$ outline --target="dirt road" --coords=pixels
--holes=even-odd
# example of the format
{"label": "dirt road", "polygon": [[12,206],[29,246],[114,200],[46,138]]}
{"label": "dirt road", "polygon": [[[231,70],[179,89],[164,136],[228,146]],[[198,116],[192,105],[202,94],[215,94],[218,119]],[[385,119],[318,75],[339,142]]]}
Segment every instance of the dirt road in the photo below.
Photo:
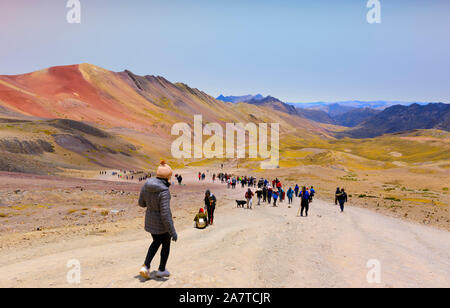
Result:
{"label": "dirt road", "polygon": [[[298,207],[288,208],[285,202],[278,209],[267,205],[255,206],[253,210],[236,209],[233,201],[229,200],[218,208],[214,226],[202,231],[187,226],[179,230],[179,241],[173,245],[168,267],[172,274],[171,279],[143,281],[137,276],[150,242],[149,235],[139,230],[108,237],[100,235],[59,242],[38,247],[0,252],[0,287],[255,287],[450,287],[450,236],[448,232],[414,224],[391,218],[361,208],[347,207],[344,214],[339,213],[337,206],[316,199],[312,205],[309,218],[296,217]],[[79,260],[81,267],[81,283],[77,285],[68,284],[66,277],[68,271],[67,262],[73,259]],[[368,284],[366,276],[369,270],[367,263],[371,259],[379,260],[381,267],[381,284]],[[158,255],[152,265],[155,270],[159,261]]]}

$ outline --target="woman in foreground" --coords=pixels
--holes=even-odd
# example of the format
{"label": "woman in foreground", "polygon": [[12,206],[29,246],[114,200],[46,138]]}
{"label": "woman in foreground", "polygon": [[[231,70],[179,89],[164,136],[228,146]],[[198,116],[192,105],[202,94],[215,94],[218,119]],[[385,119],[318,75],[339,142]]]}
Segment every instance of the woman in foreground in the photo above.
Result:
{"label": "woman in foreground", "polygon": [[170,251],[171,240],[177,242],[177,234],[175,230],[170,207],[170,201],[171,197],[169,189],[170,185],[170,180],[172,176],[172,169],[163,160],[157,170],[156,178],[149,179],[144,185],[141,191],[139,199],[139,206],[146,208],[145,226],[145,230],[152,235],[153,241],[150,247],[144,264],[140,271],[140,275],[146,279],[150,279],[150,265],[160,246],[162,246],[161,253],[161,258],[160,265],[156,274],[158,278],[170,277],[170,273],[167,271],[166,266]]}

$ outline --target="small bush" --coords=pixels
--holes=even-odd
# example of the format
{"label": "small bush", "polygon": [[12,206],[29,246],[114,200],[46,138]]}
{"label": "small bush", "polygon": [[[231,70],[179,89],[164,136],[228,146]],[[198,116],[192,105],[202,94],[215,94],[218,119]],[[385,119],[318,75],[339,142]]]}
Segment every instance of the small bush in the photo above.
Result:
{"label": "small bush", "polygon": [[393,197],[386,197],[383,199],[388,200],[395,201],[396,202],[400,202],[401,200],[397,198]]}
{"label": "small bush", "polygon": [[360,198],[378,198],[376,196],[372,196],[363,194],[361,194],[357,197]]}
{"label": "small bush", "polygon": [[109,215],[109,211],[105,210],[104,209],[101,213],[102,216],[108,216]]}

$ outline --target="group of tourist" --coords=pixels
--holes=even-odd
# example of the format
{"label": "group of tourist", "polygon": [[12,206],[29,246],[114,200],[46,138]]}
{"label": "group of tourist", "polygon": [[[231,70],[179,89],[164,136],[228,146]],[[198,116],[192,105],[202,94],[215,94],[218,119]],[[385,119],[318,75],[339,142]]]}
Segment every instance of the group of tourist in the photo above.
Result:
{"label": "group of tourist", "polygon": [[[153,241],[149,248],[144,264],[141,269],[140,274],[145,279],[150,279],[150,263],[162,245],[161,260],[156,276],[161,278],[171,276],[165,267],[169,256],[171,240],[177,241],[178,237],[174,225],[170,205],[170,194],[169,189],[172,176],[172,170],[163,160],[156,171],[156,177],[148,179],[140,192],[139,205],[146,209],[145,230],[152,234]],[[248,209],[253,209],[253,199],[256,194],[260,206],[262,201],[277,207],[277,202],[281,203],[285,201],[287,196],[289,208],[293,203],[294,198],[301,198],[298,216],[308,216],[309,206],[313,199],[316,192],[313,186],[309,187],[304,186],[300,189],[297,183],[294,188],[290,187],[286,190],[281,181],[277,177],[271,181],[264,178],[257,179],[252,176],[236,176],[226,173],[212,174],[213,183],[218,179],[221,183],[226,184],[228,188],[235,189],[239,184],[243,188],[247,188],[244,197]],[[195,216],[194,221],[197,228],[202,229],[214,224],[214,215],[217,202],[217,197],[208,189],[204,197],[204,205]],[[335,203],[340,205],[341,212],[344,212],[344,205],[348,198],[344,188],[337,188],[335,195]],[[199,181],[204,181],[207,173],[199,172],[198,177]],[[180,186],[184,178],[177,173],[176,178]],[[256,188],[255,193],[251,190]]]}
{"label": "group of tourist", "polygon": [[152,173],[146,173],[142,171],[118,170],[120,171],[109,171],[111,172],[105,171],[100,171],[99,174],[102,175],[109,175],[116,178],[121,180],[132,181],[137,180],[140,182],[146,181],[148,179],[152,177]]}

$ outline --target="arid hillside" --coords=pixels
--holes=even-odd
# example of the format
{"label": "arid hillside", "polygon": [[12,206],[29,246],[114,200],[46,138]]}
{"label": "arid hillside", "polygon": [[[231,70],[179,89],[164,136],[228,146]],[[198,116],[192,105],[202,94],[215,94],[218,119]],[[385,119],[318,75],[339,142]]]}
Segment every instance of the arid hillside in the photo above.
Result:
{"label": "arid hillside", "polygon": [[[226,123],[281,123],[280,136],[290,135],[313,136],[319,138],[329,138],[327,130],[317,123],[270,107],[241,104],[236,105],[219,101],[207,94],[182,83],[172,83],[162,77],[136,75],[129,71],[117,73],[89,64],[55,67],[27,74],[12,76],[0,76],[0,154],[2,158],[0,170],[45,173],[54,171],[55,167],[88,169],[92,166],[118,168],[132,165],[136,168],[142,168],[161,159],[169,157],[171,141],[175,139],[171,134],[171,126],[179,121],[193,125],[193,115],[198,114],[203,116],[204,123],[216,122],[222,125]],[[96,130],[95,134],[78,129],[84,125],[91,131]],[[175,162],[181,165],[189,161]],[[18,160],[27,162],[20,164]]]}
{"label": "arid hillside", "polygon": [[[61,118],[94,123],[106,128],[126,128],[144,132],[162,132],[161,128],[165,128],[176,122],[192,122],[193,114],[202,114],[205,121],[222,123],[229,122],[250,122],[252,112],[258,112],[258,107],[243,113],[231,104],[222,102],[199,90],[182,83],[172,83],[162,77],[148,76],[138,76],[128,71],[117,73],[89,64],[78,65],[55,67],[23,75],[9,76],[0,76],[0,113],[7,114],[17,114],[48,119]],[[321,132],[320,126],[305,121],[290,122],[297,128],[313,128]],[[272,119],[277,120],[279,114],[274,114]]]}

